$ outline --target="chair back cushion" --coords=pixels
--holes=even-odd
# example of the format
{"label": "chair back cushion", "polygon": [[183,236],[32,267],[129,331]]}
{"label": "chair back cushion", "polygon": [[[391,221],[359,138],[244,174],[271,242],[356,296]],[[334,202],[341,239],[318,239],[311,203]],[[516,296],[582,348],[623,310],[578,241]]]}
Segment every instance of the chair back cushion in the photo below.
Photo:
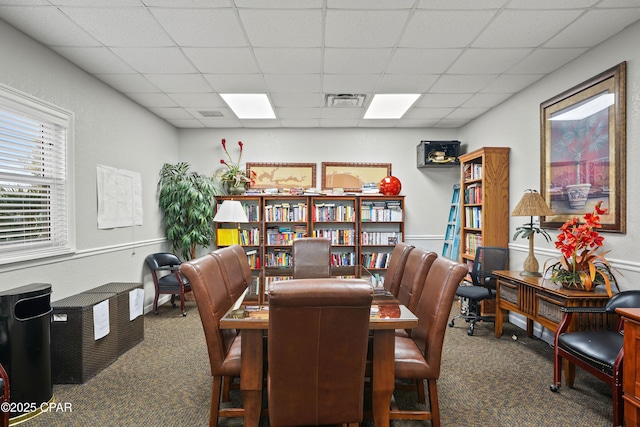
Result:
{"label": "chair back cushion", "polygon": [[420,298],[427,275],[434,261],[437,257],[437,253],[419,248],[415,248],[409,252],[398,290],[397,299],[410,310],[415,313],[418,302]]}
{"label": "chair back cushion", "polygon": [[293,240],[292,249],[293,279],[314,278],[325,278],[330,277],[331,257],[330,249],[331,247],[331,240],[327,238],[322,238],[306,237]]}
{"label": "chair back cushion", "polygon": [[397,297],[399,289],[401,278],[403,274],[409,252],[415,247],[404,242],[400,242],[396,244],[391,255],[391,259],[387,270],[385,274],[384,283],[384,288]]}
{"label": "chair back cushion", "polygon": [[231,307],[234,301],[227,292],[220,266],[215,258],[207,254],[196,259],[182,263],[179,271],[190,281],[205,335],[210,362],[212,375],[236,375],[235,371],[239,372],[239,365],[231,367],[225,365],[225,359],[237,334],[234,329],[219,329],[219,321]]}
{"label": "chair back cushion", "polygon": [[224,286],[226,286],[231,299],[234,303],[251,284],[253,279],[251,269],[249,265],[243,248],[239,245],[234,245],[218,249],[210,253],[220,264],[221,271],[224,279]]}
{"label": "chair back cushion", "polygon": [[467,266],[444,257],[438,257],[433,262],[426,278],[417,308],[415,313],[418,318],[418,326],[412,330],[411,337],[423,353],[429,371],[424,378],[439,378],[442,348],[448,319],[451,312],[453,302],[458,286],[468,272]]}
{"label": "chair back cushion", "polygon": [[370,312],[373,290],[367,280],[353,279],[294,279],[281,282],[273,282],[270,287],[268,346],[268,398],[270,424],[276,426],[316,425],[361,422],[363,415],[364,380]]}
{"label": "chair back cushion", "polygon": [[471,273],[471,277],[474,285],[478,286],[482,286],[492,290],[496,288],[496,277],[493,273],[494,270],[504,270],[506,267],[508,255],[508,248],[486,246],[482,246],[477,248]]}
{"label": "chair back cushion", "polygon": [[606,303],[605,310],[609,313],[615,313],[616,308],[635,308],[640,307],[640,290],[630,290],[628,291],[624,291],[616,294]]}
{"label": "chair back cushion", "polygon": [[182,263],[175,254],[171,253],[155,253],[153,254],[149,254],[145,259],[145,261],[150,270],[154,271],[159,269],[163,267],[172,266],[178,266]]}

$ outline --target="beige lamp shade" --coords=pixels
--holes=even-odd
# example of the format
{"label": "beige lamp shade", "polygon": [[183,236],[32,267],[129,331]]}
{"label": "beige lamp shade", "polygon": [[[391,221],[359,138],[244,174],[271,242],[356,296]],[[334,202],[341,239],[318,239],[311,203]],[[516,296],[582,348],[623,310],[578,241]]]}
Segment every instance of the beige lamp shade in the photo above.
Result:
{"label": "beige lamp shade", "polygon": [[554,215],[554,213],[542,197],[536,190],[527,189],[521,199],[514,209],[511,214],[513,216],[549,216]]}
{"label": "beige lamp shade", "polygon": [[244,210],[240,201],[232,200],[224,200],[218,210],[214,217],[214,221],[221,223],[245,223],[249,222],[246,214]]}
{"label": "beige lamp shade", "polygon": [[520,274],[524,276],[529,276],[540,277],[539,264],[534,255],[534,244],[533,221],[533,216],[549,216],[555,214],[536,190],[527,189],[519,202],[511,214],[513,216],[530,216],[530,221],[528,225],[532,228],[532,232],[529,236],[529,252],[527,257],[524,262],[523,270]]}

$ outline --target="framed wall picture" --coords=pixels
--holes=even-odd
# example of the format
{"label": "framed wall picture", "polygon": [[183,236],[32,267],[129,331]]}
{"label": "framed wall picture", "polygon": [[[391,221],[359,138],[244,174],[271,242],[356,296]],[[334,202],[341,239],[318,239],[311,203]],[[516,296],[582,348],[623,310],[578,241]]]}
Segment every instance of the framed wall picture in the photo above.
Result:
{"label": "framed wall picture", "polygon": [[360,191],[363,184],[373,182],[377,184],[385,177],[391,175],[391,163],[340,163],[322,162],[322,189],[342,188],[346,191]]}
{"label": "framed wall picture", "polygon": [[256,182],[249,187],[258,189],[273,188],[302,188],[307,189],[316,185],[316,163],[247,163],[246,168],[248,176],[252,177]]}
{"label": "framed wall picture", "polygon": [[542,103],[541,108],[541,194],[556,215],[541,218],[541,227],[558,228],[567,220],[591,212],[597,202],[602,201],[602,207],[608,209],[607,214],[601,215],[602,231],[626,233],[626,61]]}

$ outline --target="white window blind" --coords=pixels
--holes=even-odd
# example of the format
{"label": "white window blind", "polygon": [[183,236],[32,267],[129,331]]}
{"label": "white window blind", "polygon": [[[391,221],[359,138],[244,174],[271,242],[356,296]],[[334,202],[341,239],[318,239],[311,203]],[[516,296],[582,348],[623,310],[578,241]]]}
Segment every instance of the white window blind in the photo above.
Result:
{"label": "white window blind", "polygon": [[4,86],[0,86],[0,264],[67,253],[71,250],[68,208],[69,204],[68,191],[70,187],[67,160],[68,138],[72,116],[68,113]]}

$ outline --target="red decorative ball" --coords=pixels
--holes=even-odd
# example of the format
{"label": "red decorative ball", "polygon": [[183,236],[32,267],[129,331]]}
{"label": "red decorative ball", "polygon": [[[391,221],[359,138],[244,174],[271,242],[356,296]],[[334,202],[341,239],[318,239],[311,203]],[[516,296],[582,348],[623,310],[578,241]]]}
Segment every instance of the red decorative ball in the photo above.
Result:
{"label": "red decorative ball", "polygon": [[396,177],[392,176],[387,176],[380,181],[379,188],[380,192],[384,195],[390,196],[394,196],[399,194],[401,190],[401,184],[400,180]]}

